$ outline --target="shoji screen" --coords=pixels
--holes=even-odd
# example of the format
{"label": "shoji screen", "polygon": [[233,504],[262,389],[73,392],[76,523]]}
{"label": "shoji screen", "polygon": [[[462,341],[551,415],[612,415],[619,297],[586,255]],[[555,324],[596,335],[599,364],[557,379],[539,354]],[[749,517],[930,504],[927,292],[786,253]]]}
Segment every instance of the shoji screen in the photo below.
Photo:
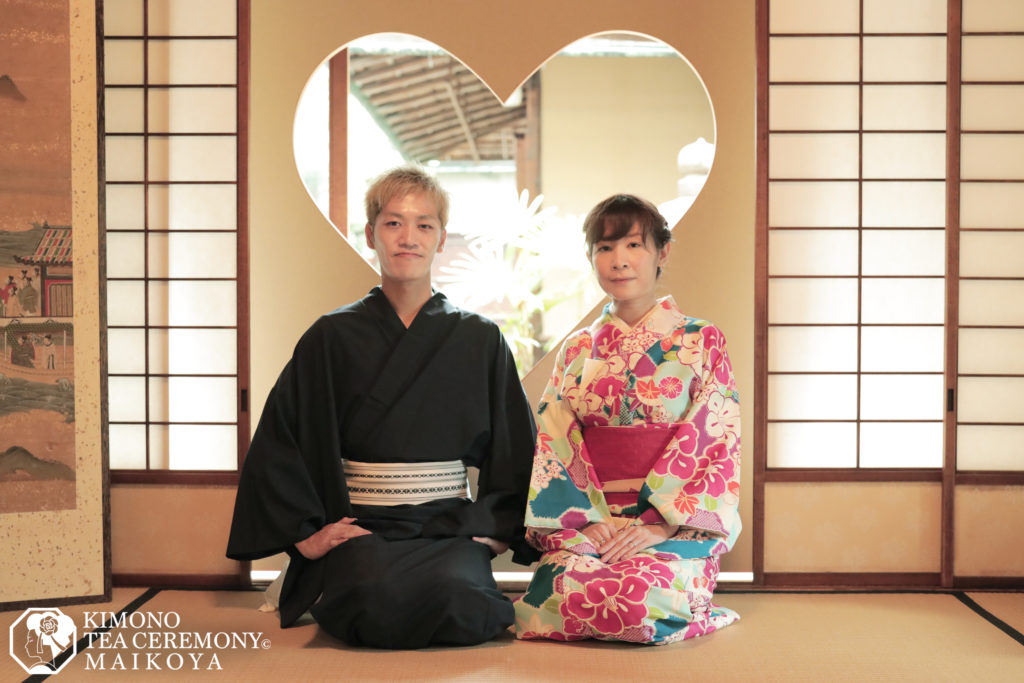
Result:
{"label": "shoji screen", "polygon": [[245,89],[240,87],[238,11],[235,0],[104,0],[104,64],[110,455],[110,469],[141,471],[235,471],[248,434],[243,392],[247,381],[244,215],[244,179],[239,169],[240,150],[244,156],[244,119],[238,116]]}
{"label": "shoji screen", "polygon": [[[958,314],[956,366],[957,406],[956,442],[955,572],[962,577],[1020,576],[1024,567],[1024,544],[1006,540],[1020,535],[1024,520],[1021,502],[1024,480],[1024,3],[1012,0],[962,0],[960,176]],[[1005,532],[992,533],[994,523]]]}
{"label": "shoji screen", "polygon": [[768,468],[938,468],[942,466],[944,277],[945,269],[945,138],[946,2],[926,2],[773,0],[769,5],[768,267],[767,460]]}

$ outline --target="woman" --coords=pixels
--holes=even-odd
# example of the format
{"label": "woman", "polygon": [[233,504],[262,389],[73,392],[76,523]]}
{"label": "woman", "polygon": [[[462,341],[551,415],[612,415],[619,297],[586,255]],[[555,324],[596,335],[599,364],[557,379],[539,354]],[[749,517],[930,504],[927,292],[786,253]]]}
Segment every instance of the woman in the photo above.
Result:
{"label": "woman", "polygon": [[538,410],[539,433],[526,515],[527,540],[543,554],[530,586],[516,604],[517,637],[568,640],[591,638],[662,644],[709,633],[738,619],[736,612],[711,604],[721,554],[731,549],[739,533],[739,401],[723,335],[713,324],[682,315],[671,297],[655,298],[656,283],[670,250],[671,233],[654,205],[632,195],[616,195],[598,204],[584,220],[587,248],[601,287],[613,300],[589,328],[572,334],[563,345]]}

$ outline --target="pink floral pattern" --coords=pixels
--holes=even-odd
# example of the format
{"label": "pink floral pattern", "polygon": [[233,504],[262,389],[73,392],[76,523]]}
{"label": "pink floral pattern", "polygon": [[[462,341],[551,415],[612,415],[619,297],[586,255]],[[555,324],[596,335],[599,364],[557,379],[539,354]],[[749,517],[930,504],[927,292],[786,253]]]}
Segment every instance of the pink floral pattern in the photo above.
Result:
{"label": "pink floral pattern", "polygon": [[[738,619],[734,611],[712,604],[719,554],[729,551],[739,533],[740,414],[739,401],[723,334],[713,324],[684,316],[668,297],[631,328],[607,311],[589,328],[570,335],[560,351],[539,408],[539,440],[526,517],[528,542],[544,553],[528,591],[516,603],[518,638],[566,640],[592,638],[661,644],[712,632]],[[607,502],[583,435],[584,428],[595,426],[640,426],[646,424],[675,424],[671,437],[644,480],[636,506],[619,500],[612,506]],[[592,523],[623,524],[666,523],[680,527],[675,537],[614,564],[603,563],[594,545],[580,530]]]}

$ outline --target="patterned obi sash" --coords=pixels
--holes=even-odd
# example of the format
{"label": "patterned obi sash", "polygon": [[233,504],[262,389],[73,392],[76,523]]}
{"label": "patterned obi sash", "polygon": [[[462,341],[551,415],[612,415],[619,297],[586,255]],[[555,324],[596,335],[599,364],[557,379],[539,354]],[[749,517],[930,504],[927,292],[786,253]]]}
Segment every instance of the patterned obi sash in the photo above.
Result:
{"label": "patterned obi sash", "polygon": [[385,463],[365,463],[347,460],[343,460],[343,467],[351,503],[357,505],[393,506],[407,504],[418,504],[445,498],[470,498],[467,471],[461,460],[434,462]]}
{"label": "patterned obi sash", "polygon": [[583,429],[583,438],[606,500],[611,505],[626,507],[636,504],[639,492],[647,476],[672,439],[678,426],[674,424],[645,424],[641,426],[603,426],[587,427]]}

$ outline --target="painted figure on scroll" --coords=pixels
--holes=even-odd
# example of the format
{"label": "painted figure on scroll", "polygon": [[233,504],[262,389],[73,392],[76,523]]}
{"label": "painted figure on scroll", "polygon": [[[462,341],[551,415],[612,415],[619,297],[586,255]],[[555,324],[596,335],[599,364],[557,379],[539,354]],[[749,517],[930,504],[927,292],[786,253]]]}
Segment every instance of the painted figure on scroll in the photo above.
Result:
{"label": "painted figure on scroll", "polygon": [[[494,322],[457,308],[431,287],[430,268],[434,255],[444,248],[449,197],[435,179],[419,168],[407,167],[384,173],[368,190],[366,240],[379,258],[382,283],[362,299],[321,317],[306,331],[270,393],[241,472],[227,554],[243,561],[285,552],[291,557],[280,591],[281,626],[290,626],[308,609],[324,630],[349,644],[399,649],[483,643],[508,629],[515,617],[512,603],[497,589],[489,561],[523,531],[522,520],[536,433],[532,415],[507,344]],[[479,468],[477,498],[469,499],[466,466]]]}
{"label": "painted figure on scroll", "polygon": [[656,299],[655,287],[671,248],[671,233],[654,205],[631,195],[616,195],[598,204],[585,219],[586,246],[601,287],[613,299],[593,325],[569,336],[558,353],[555,368],[538,407],[538,437],[526,514],[527,541],[543,554],[526,593],[516,601],[516,633],[522,639],[576,640],[589,638],[663,644],[705,634],[738,620],[736,612],[712,604],[721,554],[731,549],[741,529],[738,507],[740,467],[739,400],[722,332],[711,323],[683,315],[671,297]]}

